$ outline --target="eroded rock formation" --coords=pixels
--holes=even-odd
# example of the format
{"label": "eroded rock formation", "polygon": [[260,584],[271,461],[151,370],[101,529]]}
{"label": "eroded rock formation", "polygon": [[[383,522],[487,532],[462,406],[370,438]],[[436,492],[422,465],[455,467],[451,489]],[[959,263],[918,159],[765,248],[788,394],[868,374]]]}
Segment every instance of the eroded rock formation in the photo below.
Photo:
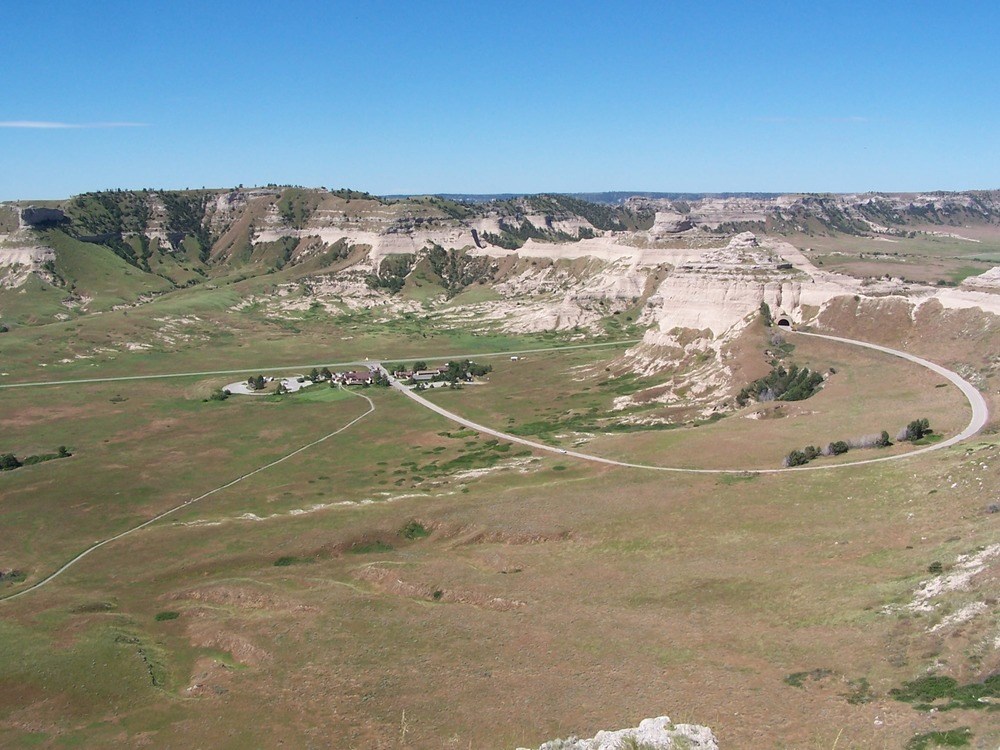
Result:
{"label": "eroded rock formation", "polygon": [[593,738],[585,739],[571,738],[546,742],[540,746],[537,750],[620,750],[624,748],[636,747],[645,750],[718,750],[719,745],[712,731],[706,726],[687,724],[673,724],[667,715],[643,720],[638,727],[619,730],[600,731]]}

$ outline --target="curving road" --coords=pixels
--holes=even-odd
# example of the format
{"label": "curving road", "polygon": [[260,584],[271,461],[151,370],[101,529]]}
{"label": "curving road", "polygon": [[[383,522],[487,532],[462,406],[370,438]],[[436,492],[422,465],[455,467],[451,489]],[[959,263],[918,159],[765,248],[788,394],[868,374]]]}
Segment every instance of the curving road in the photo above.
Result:
{"label": "curving road", "polygon": [[[568,449],[562,449],[506,433],[469,420],[432,402],[405,386],[389,374],[391,386],[419,404],[460,425],[507,441],[550,453],[613,466],[665,472],[708,474],[755,473],[773,473],[830,470],[903,459],[950,447],[975,435],[985,426],[989,414],[986,402],[978,390],[955,372],[920,357],[887,347],[837,336],[796,331],[797,335],[814,337],[870,349],[901,358],[919,365],[945,378],[959,389],[969,402],[972,413],[969,423],[960,433],[944,441],[905,453],[845,463],[770,469],[708,469],[669,467],[625,462]],[[351,392],[369,403],[368,410],[336,430],[244,475],[165,511],[122,532],[95,543],[68,561],[56,570],[25,589],[0,597],[0,601],[12,600],[44,586],[95,550],[149,526],[163,518],[247,479],[343,432],[375,411],[375,404],[364,394]],[[218,371],[214,373],[184,373],[154,376],[141,376],[73,381],[12,384],[5,387],[18,387],[86,382],[105,382],[120,380],[212,374],[223,374]],[[593,347],[586,345],[475,355],[481,357]],[[380,367],[380,363],[370,362],[350,364]],[[610,342],[596,345],[617,345],[624,342]]]}
{"label": "curving road", "polygon": [[972,415],[969,423],[962,432],[944,441],[901,454],[834,464],[822,464],[796,467],[765,469],[706,469],[671,467],[625,462],[568,449],[562,449],[500,431],[464,418],[428,400],[390,376],[392,386],[414,401],[456,423],[479,432],[535,449],[588,461],[614,466],[666,472],[712,474],[753,473],[774,473],[830,470],[903,459],[949,447],[977,434],[986,424],[988,417],[988,408],[985,400],[978,390],[956,373],[932,362],[905,352],[866,342],[829,335],[794,331],[798,335],[814,337],[871,349],[898,357],[917,364],[940,375],[959,388],[970,404]]}
{"label": "curving road", "polygon": [[190,499],[122,532],[95,543],[72,558],[56,570],[25,589],[0,597],[0,601],[11,600],[24,595],[43,586],[53,580],[86,556],[104,546],[147,527],[161,519],[221,491],[233,486],[265,470],[275,466],[314,446],[319,444],[343,432],[375,411],[375,404],[364,394],[348,391],[352,395],[362,398],[368,402],[369,408],[363,413],[338,429],[287,454],[267,464],[240,476],[197,497]]}

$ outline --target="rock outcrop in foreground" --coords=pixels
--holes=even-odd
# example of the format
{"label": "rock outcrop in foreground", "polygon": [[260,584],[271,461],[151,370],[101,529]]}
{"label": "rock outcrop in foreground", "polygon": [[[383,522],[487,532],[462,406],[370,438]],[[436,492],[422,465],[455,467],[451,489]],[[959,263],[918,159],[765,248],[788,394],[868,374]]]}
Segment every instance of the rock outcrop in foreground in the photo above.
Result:
{"label": "rock outcrop in foreground", "polygon": [[718,750],[719,745],[713,733],[708,727],[688,724],[673,724],[667,716],[644,719],[638,727],[612,731],[600,731],[593,738],[587,739],[570,738],[563,740],[553,740],[545,743],[537,750],[618,750],[635,747],[645,750]]}

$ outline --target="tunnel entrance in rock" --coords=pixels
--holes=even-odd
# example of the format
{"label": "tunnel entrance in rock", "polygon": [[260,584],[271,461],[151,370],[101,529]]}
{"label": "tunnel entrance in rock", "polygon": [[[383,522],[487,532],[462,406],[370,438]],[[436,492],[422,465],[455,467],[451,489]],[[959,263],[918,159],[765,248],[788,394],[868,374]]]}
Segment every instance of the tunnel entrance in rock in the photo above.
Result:
{"label": "tunnel entrance in rock", "polygon": [[777,322],[778,326],[789,328],[791,327],[791,322],[789,318],[785,317],[780,317]]}

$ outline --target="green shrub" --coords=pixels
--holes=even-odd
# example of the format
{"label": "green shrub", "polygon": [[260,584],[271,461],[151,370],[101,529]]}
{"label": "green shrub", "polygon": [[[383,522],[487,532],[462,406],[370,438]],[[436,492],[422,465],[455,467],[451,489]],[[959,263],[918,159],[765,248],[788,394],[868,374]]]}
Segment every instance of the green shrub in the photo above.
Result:
{"label": "green shrub", "polygon": [[157,621],[168,621],[177,619],[180,617],[180,613],[175,611],[163,611],[156,614],[154,618]]}
{"label": "green shrub", "polygon": [[819,373],[793,364],[786,370],[782,364],[776,364],[768,375],[753,382],[742,389],[736,397],[737,404],[742,407],[750,401],[770,401],[774,400],[791,401],[804,400],[818,392],[823,381],[823,376]]}
{"label": "green shrub", "polygon": [[804,452],[796,449],[791,451],[784,459],[784,466],[789,467],[799,466],[807,464],[810,460]]}
{"label": "green shrub", "polygon": [[849,444],[845,441],[842,440],[829,443],[828,450],[831,455],[841,455],[849,451]]}
{"label": "green shrub", "polygon": [[931,675],[904,683],[900,688],[895,688],[889,691],[889,696],[898,701],[910,703],[918,710],[928,711],[932,709],[946,711],[958,708],[996,710],[997,704],[992,701],[984,701],[980,699],[1000,698],[1000,674],[995,674],[981,683],[972,683],[960,686],[955,679],[947,676]]}
{"label": "green shrub", "polygon": [[932,432],[929,422],[926,418],[912,420],[903,431],[901,439],[913,442],[920,440]]}
{"label": "green shrub", "polygon": [[399,533],[404,539],[413,540],[426,537],[430,535],[430,533],[423,525],[413,519],[405,525],[400,531]]}
{"label": "green shrub", "polygon": [[356,554],[364,554],[388,552],[394,549],[392,545],[381,541],[375,541],[373,542],[356,545],[350,548],[349,552]]}
{"label": "green shrub", "polygon": [[926,750],[931,747],[963,747],[968,746],[973,735],[969,727],[960,727],[955,729],[934,731],[916,735],[909,740],[905,746],[906,750]]}
{"label": "green shrub", "polygon": [[6,571],[0,570],[0,582],[20,583],[26,579],[26,573],[23,571],[14,569]]}
{"label": "green shrub", "polygon": [[0,471],[6,471],[13,470],[20,467],[23,464],[18,460],[14,454],[10,453],[0,454]]}
{"label": "green shrub", "polygon": [[402,290],[407,277],[412,270],[416,263],[416,256],[412,254],[387,255],[381,262],[376,273],[368,276],[366,280],[370,288],[377,289],[385,289],[394,294]]}
{"label": "green shrub", "polygon": [[792,673],[785,677],[783,681],[788,685],[795,687],[802,687],[807,679],[814,681],[818,681],[833,674],[831,670],[823,668],[819,668],[809,671],[805,671]]}
{"label": "green shrub", "polygon": [[760,314],[763,324],[767,327],[771,327],[773,324],[773,318],[768,304],[764,301],[762,301],[759,308]]}
{"label": "green shrub", "polygon": [[848,703],[852,705],[863,705],[871,702],[875,697],[870,684],[866,678],[861,678],[856,680],[850,680],[848,684],[850,688],[850,692],[845,697]]}

